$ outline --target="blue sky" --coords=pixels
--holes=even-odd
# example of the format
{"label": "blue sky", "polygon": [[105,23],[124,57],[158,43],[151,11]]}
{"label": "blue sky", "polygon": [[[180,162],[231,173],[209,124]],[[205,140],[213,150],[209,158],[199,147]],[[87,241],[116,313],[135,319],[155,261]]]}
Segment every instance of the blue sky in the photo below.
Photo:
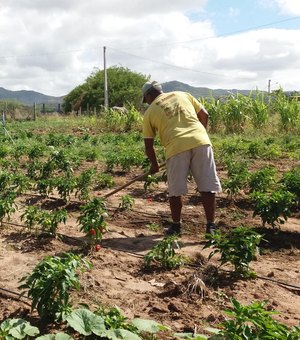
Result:
{"label": "blue sky", "polygon": [[28,89],[51,95],[64,95],[83,82],[96,69],[103,69],[103,46],[106,46],[107,66],[122,66],[151,77],[160,82],[175,80],[194,86],[214,88],[260,89],[265,91],[271,79],[271,91],[281,87],[287,90],[300,90],[300,0],[151,0],[128,0],[125,7],[123,0],[53,0],[49,1],[31,0],[1,0],[0,15],[0,33],[1,51],[0,86],[12,90]]}
{"label": "blue sky", "polygon": [[[293,29],[300,29],[300,16],[284,14],[275,4],[271,5],[263,4],[262,1],[248,0],[209,0],[204,8],[204,13],[200,14],[199,18],[209,18],[213,23],[217,35],[219,36],[230,33],[271,24],[272,25],[266,27]],[[280,22],[284,20],[288,21]]]}

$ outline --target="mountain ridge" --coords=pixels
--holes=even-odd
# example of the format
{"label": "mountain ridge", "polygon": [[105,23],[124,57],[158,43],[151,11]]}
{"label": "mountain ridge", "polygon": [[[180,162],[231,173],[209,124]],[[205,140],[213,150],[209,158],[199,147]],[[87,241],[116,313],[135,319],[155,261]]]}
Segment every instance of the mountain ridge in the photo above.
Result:
{"label": "mountain ridge", "polygon": [[[16,91],[8,90],[0,86],[0,100],[14,100],[21,103],[21,104],[30,106],[34,104],[62,104],[64,96],[52,96],[46,95],[42,93],[31,90],[20,90]],[[176,81],[171,81],[162,83],[163,92],[180,91],[188,92],[196,98],[213,96],[214,97],[218,97],[226,95],[230,93],[240,93],[248,96],[251,90],[225,89],[212,89],[205,87],[196,87],[174,80]]]}

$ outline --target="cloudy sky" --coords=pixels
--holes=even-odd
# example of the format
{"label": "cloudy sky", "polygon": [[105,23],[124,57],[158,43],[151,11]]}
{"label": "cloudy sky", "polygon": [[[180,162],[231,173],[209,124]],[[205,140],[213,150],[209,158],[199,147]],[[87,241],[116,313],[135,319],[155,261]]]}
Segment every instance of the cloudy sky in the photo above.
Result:
{"label": "cloudy sky", "polygon": [[214,88],[267,90],[269,82],[272,91],[281,87],[285,90],[300,90],[300,0],[126,0],[0,0],[0,86],[10,90],[32,90],[55,96],[64,95],[80,84],[96,69],[103,69],[103,47],[106,46],[106,62],[108,67],[118,65],[146,75],[160,82],[176,80],[195,86]]}

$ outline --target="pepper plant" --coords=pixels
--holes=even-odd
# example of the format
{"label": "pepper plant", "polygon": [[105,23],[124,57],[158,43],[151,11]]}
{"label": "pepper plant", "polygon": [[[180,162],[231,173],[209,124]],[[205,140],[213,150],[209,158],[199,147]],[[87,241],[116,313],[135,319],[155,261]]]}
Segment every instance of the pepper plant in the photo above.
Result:
{"label": "pepper plant", "polygon": [[91,269],[91,263],[80,256],[69,253],[65,253],[62,257],[54,256],[47,256],[35,267],[30,275],[21,278],[20,282],[24,282],[19,287],[22,291],[22,295],[26,294],[30,298],[32,299],[31,310],[32,311],[36,308],[38,313],[41,318],[47,318],[59,320],[63,315],[68,314],[71,310],[71,305],[69,293],[71,289],[80,290],[80,284],[78,271],[83,271],[86,269]]}
{"label": "pepper plant", "polygon": [[243,305],[233,298],[231,302],[234,307],[230,310],[226,310],[225,313],[231,318],[221,322],[222,328],[218,334],[216,339],[224,339],[237,340],[246,339],[253,340],[257,339],[264,340],[298,340],[300,337],[300,328],[295,326],[291,329],[287,326],[273,319],[271,315],[279,313],[272,311],[266,310],[267,301],[260,302],[256,301],[249,305]]}
{"label": "pepper plant", "polygon": [[258,191],[262,192],[266,192],[270,189],[271,185],[275,183],[275,179],[277,174],[277,171],[275,167],[267,166],[257,171],[252,173],[249,175],[248,184],[250,191],[251,192]]}
{"label": "pepper plant", "polygon": [[90,246],[95,244],[102,239],[104,233],[108,231],[107,223],[104,219],[108,217],[105,200],[98,198],[94,198],[88,202],[88,203],[81,207],[81,211],[80,215],[77,220],[80,225],[80,231],[85,232],[89,240]]}
{"label": "pepper plant", "polygon": [[26,226],[30,229],[37,225],[40,225],[43,231],[47,232],[51,235],[55,236],[59,223],[66,223],[67,215],[67,211],[64,209],[48,212],[38,207],[32,206],[27,206],[24,212],[21,216],[21,220],[25,220]]}
{"label": "pepper plant", "polygon": [[77,179],[76,182],[76,189],[75,196],[78,197],[83,200],[86,201],[89,199],[89,189],[92,183],[92,181],[96,173],[96,170],[94,169],[88,169],[84,171],[83,171]]}
{"label": "pepper plant", "polygon": [[5,191],[1,193],[0,194],[0,225],[1,225],[4,218],[6,217],[9,219],[10,219],[10,215],[16,211],[16,206],[15,202],[17,195],[15,192],[11,191]]}
{"label": "pepper plant", "polygon": [[286,189],[290,192],[295,194],[299,202],[300,202],[300,167],[298,167],[290,170],[284,173],[281,182]]}
{"label": "pepper plant", "polygon": [[287,191],[283,188],[280,188],[270,193],[254,192],[250,195],[254,203],[254,208],[253,215],[254,217],[258,215],[262,218],[263,227],[266,223],[270,225],[275,229],[285,222],[291,214],[291,208],[295,202],[295,196],[292,192]]}
{"label": "pepper plant", "polygon": [[252,229],[244,226],[240,226],[231,230],[227,233],[222,233],[219,229],[213,234],[206,234],[205,238],[208,241],[204,247],[205,248],[213,247],[214,249],[209,255],[209,259],[213,257],[217,253],[221,253],[220,263],[221,261],[221,266],[228,263],[232,264],[234,267],[234,275],[241,277],[248,278],[255,277],[256,273],[250,270],[249,265],[250,262],[255,259],[258,245],[259,245],[262,239],[262,235],[259,234]]}
{"label": "pepper plant", "polygon": [[178,241],[178,236],[168,236],[163,239],[148,252],[144,257],[144,263],[147,268],[152,264],[156,264],[160,265],[163,269],[170,269],[178,267],[183,265],[188,262],[190,262],[188,258],[180,254],[176,254],[175,250],[175,246],[179,247]]}
{"label": "pepper plant", "polygon": [[122,195],[121,197],[121,201],[119,205],[119,208],[122,210],[132,210],[134,203],[135,202],[133,197],[130,195]]}

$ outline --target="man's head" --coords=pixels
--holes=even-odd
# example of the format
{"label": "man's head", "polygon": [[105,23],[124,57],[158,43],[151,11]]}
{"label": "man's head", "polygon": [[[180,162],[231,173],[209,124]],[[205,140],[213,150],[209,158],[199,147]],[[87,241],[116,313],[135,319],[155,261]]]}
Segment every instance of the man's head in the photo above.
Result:
{"label": "man's head", "polygon": [[154,81],[148,81],[143,85],[142,89],[142,93],[143,103],[146,103],[151,104],[151,103],[159,94],[163,93],[162,86],[158,82]]}

